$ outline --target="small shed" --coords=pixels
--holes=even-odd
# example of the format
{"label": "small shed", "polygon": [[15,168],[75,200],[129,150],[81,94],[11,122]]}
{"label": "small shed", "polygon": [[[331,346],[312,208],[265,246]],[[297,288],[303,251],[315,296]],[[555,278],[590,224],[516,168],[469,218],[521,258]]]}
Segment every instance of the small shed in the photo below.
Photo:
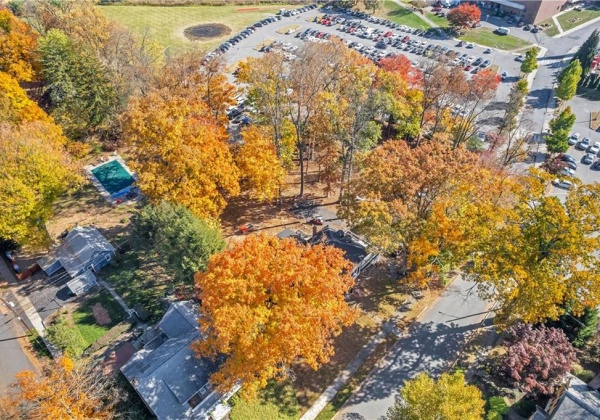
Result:
{"label": "small shed", "polygon": [[67,282],[67,286],[71,294],[78,296],[84,294],[94,287],[98,285],[96,276],[94,274],[91,270],[89,270],[77,276],[73,279]]}

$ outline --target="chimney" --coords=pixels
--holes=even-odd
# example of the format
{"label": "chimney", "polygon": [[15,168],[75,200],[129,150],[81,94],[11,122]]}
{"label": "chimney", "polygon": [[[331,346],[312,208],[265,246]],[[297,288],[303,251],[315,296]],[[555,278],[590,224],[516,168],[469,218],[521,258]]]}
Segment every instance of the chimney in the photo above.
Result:
{"label": "chimney", "polygon": [[317,229],[318,229],[316,225],[313,225],[312,230],[312,235],[314,238],[317,234]]}

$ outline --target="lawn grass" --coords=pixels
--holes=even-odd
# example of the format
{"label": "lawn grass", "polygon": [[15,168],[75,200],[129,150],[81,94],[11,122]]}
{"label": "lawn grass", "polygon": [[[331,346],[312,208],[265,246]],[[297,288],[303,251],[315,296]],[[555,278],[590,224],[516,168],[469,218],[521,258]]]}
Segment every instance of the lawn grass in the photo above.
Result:
{"label": "lawn grass", "polygon": [[544,29],[544,33],[549,36],[554,36],[560,33],[552,18],[550,18],[540,22],[539,26],[547,29]]}
{"label": "lawn grass", "polygon": [[300,411],[294,388],[287,382],[280,384],[273,382],[258,394],[256,399],[249,401],[244,400],[239,394],[235,395],[230,401],[232,409],[228,417],[232,420],[251,420],[274,419],[289,420],[300,418]]}
{"label": "lawn grass", "polygon": [[475,43],[481,45],[509,51],[526,47],[530,45],[529,43],[521,39],[511,35],[499,35],[494,33],[492,29],[482,27],[470,30],[458,39]]}
{"label": "lawn grass", "polygon": [[148,322],[152,323],[159,320],[164,311],[159,301],[165,296],[167,287],[164,281],[164,274],[158,265],[150,263],[150,265],[144,263],[144,258],[137,250],[131,250],[120,256],[109,265],[102,270],[102,278],[108,282],[125,301],[130,308],[139,303],[149,314]]}
{"label": "lawn grass", "polygon": [[426,17],[437,25],[442,28],[446,28],[450,27],[450,24],[447,18],[438,16],[438,15],[428,12],[430,13],[426,13]]}
{"label": "lawn grass", "polygon": [[[168,48],[170,52],[196,48],[207,50],[214,47],[245,27],[258,21],[267,16],[273,16],[283,5],[253,6],[250,11],[242,11],[250,8],[241,6],[175,6],[171,7],[151,6],[119,6],[97,6],[99,10],[109,19],[119,22],[139,36],[146,36],[156,42],[164,48]],[[221,23],[231,27],[231,33],[208,41],[191,41],[184,37],[183,28],[202,23]]]}
{"label": "lawn grass", "polygon": [[[596,9],[587,9],[579,11],[572,10],[565,13],[556,17],[561,26],[564,32],[581,25],[587,22],[596,18],[600,17],[600,10]],[[570,19],[580,19],[573,22],[569,22]]]}
{"label": "lawn grass", "polygon": [[419,29],[429,29],[431,26],[414,13],[392,1],[386,0],[382,8],[376,12],[376,15],[387,19],[396,23]]}
{"label": "lawn grass", "polygon": [[[84,302],[71,314],[71,318],[86,343],[86,347],[92,344],[106,333],[112,327],[122,320],[124,313],[121,307],[113,298],[108,291],[102,289]],[[109,314],[111,322],[105,325],[98,325],[92,311],[92,307],[99,302]]]}

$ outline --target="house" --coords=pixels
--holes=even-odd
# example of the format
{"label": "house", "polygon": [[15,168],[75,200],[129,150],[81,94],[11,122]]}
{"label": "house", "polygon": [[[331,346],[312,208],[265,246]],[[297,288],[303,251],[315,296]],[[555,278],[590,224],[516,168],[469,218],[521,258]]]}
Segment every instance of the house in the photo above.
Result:
{"label": "house", "polygon": [[209,378],[218,368],[221,361],[213,361],[207,358],[199,358],[189,346],[201,337],[197,321],[199,307],[189,300],[172,303],[160,322],[150,332],[149,337],[142,349],[135,353],[127,363],[120,370],[134,388],[150,411],[160,420],[199,419],[221,420],[228,415],[230,408],[226,402],[239,388],[238,387],[226,394],[217,393],[209,382]]}
{"label": "house", "polygon": [[537,407],[536,411],[530,418],[530,420],[576,420],[600,419],[600,393],[592,388],[576,377],[568,374],[565,382],[559,389],[554,397],[549,400],[545,409]]}
{"label": "house", "polygon": [[115,255],[115,249],[96,228],[90,226],[88,227],[75,227],[67,234],[62,243],[43,258],[38,261],[38,264],[47,275],[51,275],[64,268],[70,276],[74,279],[79,275],[89,270],[97,272],[103,267],[107,265]]}
{"label": "house", "polygon": [[336,247],[344,252],[344,257],[355,265],[350,275],[356,280],[364,270],[377,261],[379,255],[375,253],[370,253],[367,249],[368,245],[359,237],[350,231],[334,229],[327,225],[321,231],[317,231],[316,226],[314,226],[312,237],[299,230],[294,231],[288,228],[276,235],[281,239],[292,237],[304,244],[315,244],[320,243]]}

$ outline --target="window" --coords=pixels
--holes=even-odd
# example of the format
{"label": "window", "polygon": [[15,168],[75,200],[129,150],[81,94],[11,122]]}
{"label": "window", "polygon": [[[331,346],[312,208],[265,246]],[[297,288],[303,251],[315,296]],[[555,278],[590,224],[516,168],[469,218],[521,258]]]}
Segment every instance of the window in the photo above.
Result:
{"label": "window", "polygon": [[197,406],[202,402],[203,398],[197,393],[196,393],[188,400],[188,404],[191,408],[195,408]]}

